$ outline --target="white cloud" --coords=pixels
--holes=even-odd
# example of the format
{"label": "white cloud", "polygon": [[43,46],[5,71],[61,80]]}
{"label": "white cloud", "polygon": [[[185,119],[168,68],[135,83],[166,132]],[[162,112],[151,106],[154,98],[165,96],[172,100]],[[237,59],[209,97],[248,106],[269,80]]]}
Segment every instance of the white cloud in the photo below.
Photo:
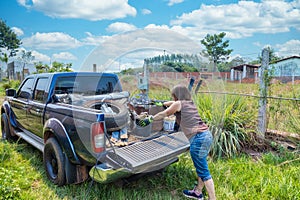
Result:
{"label": "white cloud", "polygon": [[24,34],[23,30],[17,27],[12,27],[11,30],[18,36],[22,36]]}
{"label": "white cloud", "polygon": [[68,52],[59,52],[61,53],[55,54],[52,55],[52,59],[53,61],[66,60],[77,60],[77,57],[76,57],[72,54]]}
{"label": "white cloud", "polygon": [[207,33],[213,34],[225,31],[228,38],[236,38],[249,37],[256,33],[279,33],[288,32],[291,28],[300,29],[300,16],[299,1],[290,2],[271,0],[267,1],[263,1],[259,3],[252,1],[240,1],[236,4],[218,5],[208,5],[202,4],[200,8],[189,13],[184,13],[175,20],[171,21],[171,26],[180,26],[184,29],[186,29],[188,33],[196,33],[198,38],[205,36],[203,30]]}
{"label": "white cloud", "polygon": [[94,35],[89,32],[86,32],[87,37],[81,40],[83,44],[84,43],[86,45],[98,46],[99,45],[109,37],[111,36],[100,36],[102,35],[98,36]]}
{"label": "white cloud", "polygon": [[50,63],[50,57],[37,51],[32,51],[32,55],[34,56],[34,62]]}
{"label": "white cloud", "polygon": [[125,64],[123,63],[127,63],[128,67],[130,62],[132,66],[141,67],[145,58],[149,57],[153,57],[155,55],[163,55],[165,51],[168,54],[176,53],[187,54],[185,53],[194,54],[201,52],[200,43],[192,40],[185,36],[176,32],[169,30],[167,26],[160,27],[155,25],[151,26],[157,28],[150,28],[150,26],[142,30],[137,30],[116,35],[109,38],[99,46],[92,51],[82,64],[82,68],[79,70],[91,70],[94,63],[103,71],[107,70],[111,70],[111,67],[115,67],[119,68],[121,66],[119,65],[112,66],[116,61]]}
{"label": "white cloud", "polygon": [[93,1],[87,0],[36,0],[31,1],[23,0],[18,0],[19,4],[29,9],[36,10],[42,12],[46,15],[51,17],[60,18],[74,18],[91,20],[93,21],[109,19],[110,20],[114,19],[123,18],[127,16],[136,16],[136,9],[128,4],[128,0]]}
{"label": "white cloud", "polygon": [[257,41],[258,42],[254,42],[253,45],[259,47],[263,46],[262,45],[261,43]]}
{"label": "white cloud", "polygon": [[147,29],[147,28],[154,29],[166,29],[170,30],[169,26],[165,25],[159,25],[153,24],[149,24],[144,28]]}
{"label": "white cloud", "polygon": [[178,4],[183,2],[185,0],[169,0],[168,5],[169,6],[173,6],[174,4]]}
{"label": "white cloud", "polygon": [[41,33],[37,32],[36,34],[28,38],[24,38],[22,41],[24,47],[38,49],[58,49],[62,50],[76,48],[82,45],[81,42],[67,34],[58,32],[46,33]]}
{"label": "white cloud", "polygon": [[142,13],[143,15],[147,15],[153,13],[148,9],[142,9]]}
{"label": "white cloud", "polygon": [[64,61],[69,60],[69,61],[73,60],[77,60],[77,57],[76,57],[72,54],[68,52],[62,52],[55,54],[54,53],[51,57],[49,56],[44,54],[37,51],[32,51],[32,55],[34,56],[34,62],[40,62],[48,64],[50,64],[50,62],[57,61]]}
{"label": "white cloud", "polygon": [[131,24],[120,22],[116,22],[111,24],[105,29],[109,32],[118,33],[119,33],[135,30],[137,29],[136,26],[135,26]]}
{"label": "white cloud", "polygon": [[278,44],[274,47],[278,49],[278,55],[281,56],[285,57],[288,56],[296,55],[300,56],[300,40],[290,40],[285,43],[283,44]]}

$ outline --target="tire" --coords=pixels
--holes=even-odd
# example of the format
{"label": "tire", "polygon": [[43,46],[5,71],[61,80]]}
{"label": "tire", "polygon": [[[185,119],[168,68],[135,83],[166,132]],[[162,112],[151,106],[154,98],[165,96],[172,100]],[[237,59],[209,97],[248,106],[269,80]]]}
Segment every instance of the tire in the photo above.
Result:
{"label": "tire", "polygon": [[43,157],[43,161],[47,176],[51,182],[55,184],[56,185],[61,186],[66,184],[65,162],[65,157],[61,147],[60,146],[55,138],[54,139],[53,137],[48,139],[45,145],[44,150]]}
{"label": "tire", "polygon": [[[127,107],[127,106],[117,102],[106,102],[106,104],[110,107],[111,107],[114,112],[113,114],[111,113],[104,113],[105,116],[104,117],[107,131],[111,132],[112,131],[119,130],[127,126],[128,125],[129,117],[129,113]],[[95,109],[100,109],[102,102],[90,102],[84,106]]]}
{"label": "tire", "polygon": [[10,131],[8,119],[6,114],[4,113],[2,113],[1,118],[1,125],[2,139],[4,140],[8,140],[13,141],[15,138],[15,136],[12,136]]}
{"label": "tire", "polygon": [[109,131],[112,131],[119,130],[127,126],[128,126],[129,117],[129,113],[127,107],[124,105],[119,103],[113,102],[109,103],[107,103],[113,110],[113,111],[118,114],[105,113],[105,117],[104,117],[106,125],[106,129]]}

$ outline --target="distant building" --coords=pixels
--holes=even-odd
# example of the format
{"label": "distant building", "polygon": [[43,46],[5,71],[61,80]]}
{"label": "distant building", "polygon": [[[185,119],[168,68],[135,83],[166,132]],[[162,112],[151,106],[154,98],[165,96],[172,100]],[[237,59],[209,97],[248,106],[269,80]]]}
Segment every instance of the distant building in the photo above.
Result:
{"label": "distant building", "polygon": [[9,80],[22,80],[27,76],[35,72],[36,72],[36,70],[33,64],[25,64],[24,66],[24,63],[16,61],[14,61],[9,63],[8,62],[7,69],[7,76]]}
{"label": "distant building", "polygon": [[277,61],[271,64],[269,64],[269,70],[271,70],[272,74],[273,77],[279,80],[284,83],[288,82],[292,82],[296,80],[300,80],[300,56],[292,56]]}
{"label": "distant building", "polygon": [[[273,78],[279,80],[284,83],[289,82],[293,82],[296,80],[300,80],[300,56],[293,56],[285,58],[284,58],[270,64],[268,69]],[[261,65],[242,64],[242,65],[235,66],[231,68],[230,79],[232,81],[249,82],[253,82],[253,83],[257,82],[258,78],[259,76],[260,78],[261,71],[260,69]]]}
{"label": "distant building", "polygon": [[249,83],[250,82],[256,82],[256,80],[260,75],[260,70],[259,72],[260,65],[253,65],[247,64],[243,64],[231,68],[230,76],[230,80],[233,81],[242,81],[243,79],[247,79]]}

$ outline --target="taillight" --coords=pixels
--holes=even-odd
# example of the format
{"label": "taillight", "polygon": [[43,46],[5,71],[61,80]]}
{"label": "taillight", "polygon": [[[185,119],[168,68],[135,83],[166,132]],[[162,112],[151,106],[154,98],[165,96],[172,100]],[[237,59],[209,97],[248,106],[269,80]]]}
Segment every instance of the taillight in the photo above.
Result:
{"label": "taillight", "polygon": [[104,130],[105,132],[104,126],[104,122],[96,122],[91,125],[91,135],[92,139],[91,139],[93,150],[95,153],[99,153],[103,151],[105,147],[105,137]]}

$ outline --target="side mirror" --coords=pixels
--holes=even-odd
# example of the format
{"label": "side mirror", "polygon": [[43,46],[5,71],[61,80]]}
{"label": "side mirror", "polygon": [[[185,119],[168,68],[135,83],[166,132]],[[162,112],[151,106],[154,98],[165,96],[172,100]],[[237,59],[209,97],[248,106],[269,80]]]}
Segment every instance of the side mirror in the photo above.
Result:
{"label": "side mirror", "polygon": [[15,97],[16,95],[16,90],[14,89],[6,89],[6,96],[11,97]]}

